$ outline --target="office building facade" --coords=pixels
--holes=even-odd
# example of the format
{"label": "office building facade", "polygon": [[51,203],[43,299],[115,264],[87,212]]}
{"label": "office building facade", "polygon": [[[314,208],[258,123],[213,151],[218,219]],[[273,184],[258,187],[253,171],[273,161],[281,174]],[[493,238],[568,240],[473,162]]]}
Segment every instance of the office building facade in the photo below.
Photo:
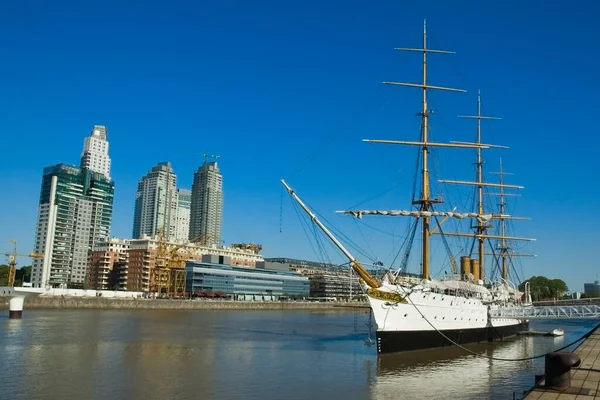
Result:
{"label": "office building facade", "polygon": [[38,212],[34,251],[38,253],[44,253],[44,258],[33,260],[31,282],[34,287],[79,287],[84,285],[87,273],[89,252],[95,245],[110,238],[114,191],[114,183],[102,173],[65,164],[58,164],[44,169]]}
{"label": "office building facade", "polygon": [[128,252],[130,241],[116,238],[113,238],[96,244],[90,253],[89,260],[88,280],[90,289],[99,290],[127,290]]}
{"label": "office building facade", "polygon": [[177,220],[176,235],[175,240],[179,242],[184,242],[188,240],[189,236],[190,215],[191,199],[191,190],[183,189],[178,189],[177,194],[178,201],[177,212]]}
{"label": "office building facade", "polygon": [[105,126],[95,125],[89,137],[85,137],[83,150],[81,154],[81,169],[87,169],[101,174],[110,180],[110,176],[111,160],[109,156],[109,143],[107,139],[107,130]]}
{"label": "office building facade", "polygon": [[155,166],[138,182],[138,186],[136,194],[134,214],[133,239],[137,239],[146,236],[156,236],[161,229],[163,235],[166,240],[175,240],[177,229],[177,191],[176,187],[177,179],[170,162],[161,162]]}
{"label": "office building facade", "polygon": [[204,245],[213,246],[219,246],[221,243],[221,233],[223,206],[222,176],[216,161],[207,161],[195,172],[193,181],[190,214],[190,219],[189,240],[198,241]]}
{"label": "office building facade", "polygon": [[192,293],[224,293],[237,298],[251,296],[255,300],[258,295],[262,301],[267,297],[272,300],[276,300],[281,296],[309,296],[309,283],[308,278],[293,272],[278,270],[256,269],[231,266],[228,256],[204,255],[201,261],[187,261],[186,266],[186,291]]}

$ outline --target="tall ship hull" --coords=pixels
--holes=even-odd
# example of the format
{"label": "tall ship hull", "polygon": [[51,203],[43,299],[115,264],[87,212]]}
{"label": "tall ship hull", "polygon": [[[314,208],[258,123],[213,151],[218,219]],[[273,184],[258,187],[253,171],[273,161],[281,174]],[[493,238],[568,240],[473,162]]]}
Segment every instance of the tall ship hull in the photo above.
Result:
{"label": "tall ship hull", "polygon": [[[505,214],[505,195],[505,190],[524,187],[504,184],[502,166],[500,162],[499,182],[490,183],[483,180],[483,149],[507,147],[482,143],[481,120],[500,119],[481,115],[481,97],[477,96],[477,115],[463,117],[477,120],[477,136],[474,142],[454,141],[445,143],[432,141],[429,130],[428,90],[466,92],[463,90],[428,84],[427,59],[429,54],[454,54],[444,50],[432,50],[427,47],[427,32],[424,24],[422,48],[395,48],[402,51],[422,54],[422,79],[420,83],[383,82],[395,86],[418,88],[422,93],[421,126],[418,141],[363,139],[369,143],[406,146],[417,148],[417,165],[409,208],[402,210],[345,210],[336,212],[360,219],[366,216],[393,218],[407,217],[413,220],[403,241],[407,246],[394,256],[392,264],[399,260],[399,265],[390,265],[382,278],[376,280],[374,272],[366,269],[357,259],[305,204],[285,181],[280,182],[311,220],[344,256],[349,262],[350,269],[357,275],[371,308],[375,320],[378,353],[398,352],[503,339],[527,328],[528,320],[491,317],[491,309],[519,307],[532,303],[526,285],[521,292],[509,279],[509,268],[512,264],[512,257],[531,256],[527,254],[516,254],[509,245],[509,241],[530,241],[534,239],[506,235],[505,222],[511,219],[526,219]],[[446,180],[438,179],[436,183],[471,187],[473,192],[465,202],[476,200],[471,211],[456,211],[457,207],[443,206],[443,196],[434,196],[430,176],[432,151],[439,148],[471,150],[475,152],[476,178],[472,181]],[[431,275],[431,241],[434,236],[441,239],[451,270]],[[410,249],[416,236],[420,236],[420,274],[407,274]],[[471,245],[460,245],[460,269],[455,256],[447,241],[447,237],[467,240]],[[466,231],[446,232],[441,228],[447,219],[454,219],[457,226],[467,224]],[[486,209],[484,197],[489,195],[497,197],[499,209],[493,211]],[[487,260],[492,260],[492,268],[486,272]],[[356,246],[351,240],[347,240],[348,245]],[[380,268],[384,265],[373,262]]]}
{"label": "tall ship hull", "polygon": [[393,304],[386,300],[377,298],[367,295],[377,328],[376,333],[376,344],[377,352],[382,354],[451,346],[455,343],[460,345],[490,341],[501,340],[515,335],[519,332],[528,329],[528,321],[508,318],[488,318],[488,306],[484,305],[481,300],[437,293],[420,293],[411,293],[405,302]]}

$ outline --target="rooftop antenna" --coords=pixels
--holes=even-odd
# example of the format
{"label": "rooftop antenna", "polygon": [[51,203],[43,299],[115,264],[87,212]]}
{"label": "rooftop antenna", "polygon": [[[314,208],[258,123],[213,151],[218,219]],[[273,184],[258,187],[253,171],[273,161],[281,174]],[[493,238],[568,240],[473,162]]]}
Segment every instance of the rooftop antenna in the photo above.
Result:
{"label": "rooftop antenna", "polygon": [[221,157],[217,155],[208,154],[206,153],[205,152],[204,157],[205,162],[208,162],[210,158],[211,159],[214,161],[215,161]]}

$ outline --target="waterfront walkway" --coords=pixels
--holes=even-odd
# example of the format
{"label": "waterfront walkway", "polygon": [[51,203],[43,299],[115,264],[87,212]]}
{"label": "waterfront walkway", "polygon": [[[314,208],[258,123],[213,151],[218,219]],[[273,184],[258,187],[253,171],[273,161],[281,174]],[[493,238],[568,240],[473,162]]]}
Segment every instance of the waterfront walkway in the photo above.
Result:
{"label": "waterfront walkway", "polygon": [[600,399],[600,329],[595,329],[593,333],[573,352],[581,358],[581,364],[577,367],[571,369],[571,386],[561,392],[545,388],[541,385],[532,390],[523,400],[547,400],[551,399],[562,400],[569,400],[573,399],[582,400]]}

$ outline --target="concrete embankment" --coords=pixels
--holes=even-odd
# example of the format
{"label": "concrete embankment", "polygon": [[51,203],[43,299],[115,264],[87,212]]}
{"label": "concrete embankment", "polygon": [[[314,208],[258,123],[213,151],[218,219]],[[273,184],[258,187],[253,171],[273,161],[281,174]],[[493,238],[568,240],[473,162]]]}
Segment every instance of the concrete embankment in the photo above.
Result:
{"label": "concrete embankment", "polygon": [[[314,302],[276,302],[242,301],[196,300],[143,299],[139,298],[112,298],[90,297],[51,297],[40,296],[25,298],[24,310],[31,309],[166,309],[189,310],[312,310],[325,310],[350,311],[357,308],[351,307],[352,303],[343,303],[344,307],[340,307],[334,303]],[[0,308],[8,309],[8,298],[0,298]],[[357,307],[364,306],[364,303],[356,303]],[[361,311],[369,311],[362,308]]]}

